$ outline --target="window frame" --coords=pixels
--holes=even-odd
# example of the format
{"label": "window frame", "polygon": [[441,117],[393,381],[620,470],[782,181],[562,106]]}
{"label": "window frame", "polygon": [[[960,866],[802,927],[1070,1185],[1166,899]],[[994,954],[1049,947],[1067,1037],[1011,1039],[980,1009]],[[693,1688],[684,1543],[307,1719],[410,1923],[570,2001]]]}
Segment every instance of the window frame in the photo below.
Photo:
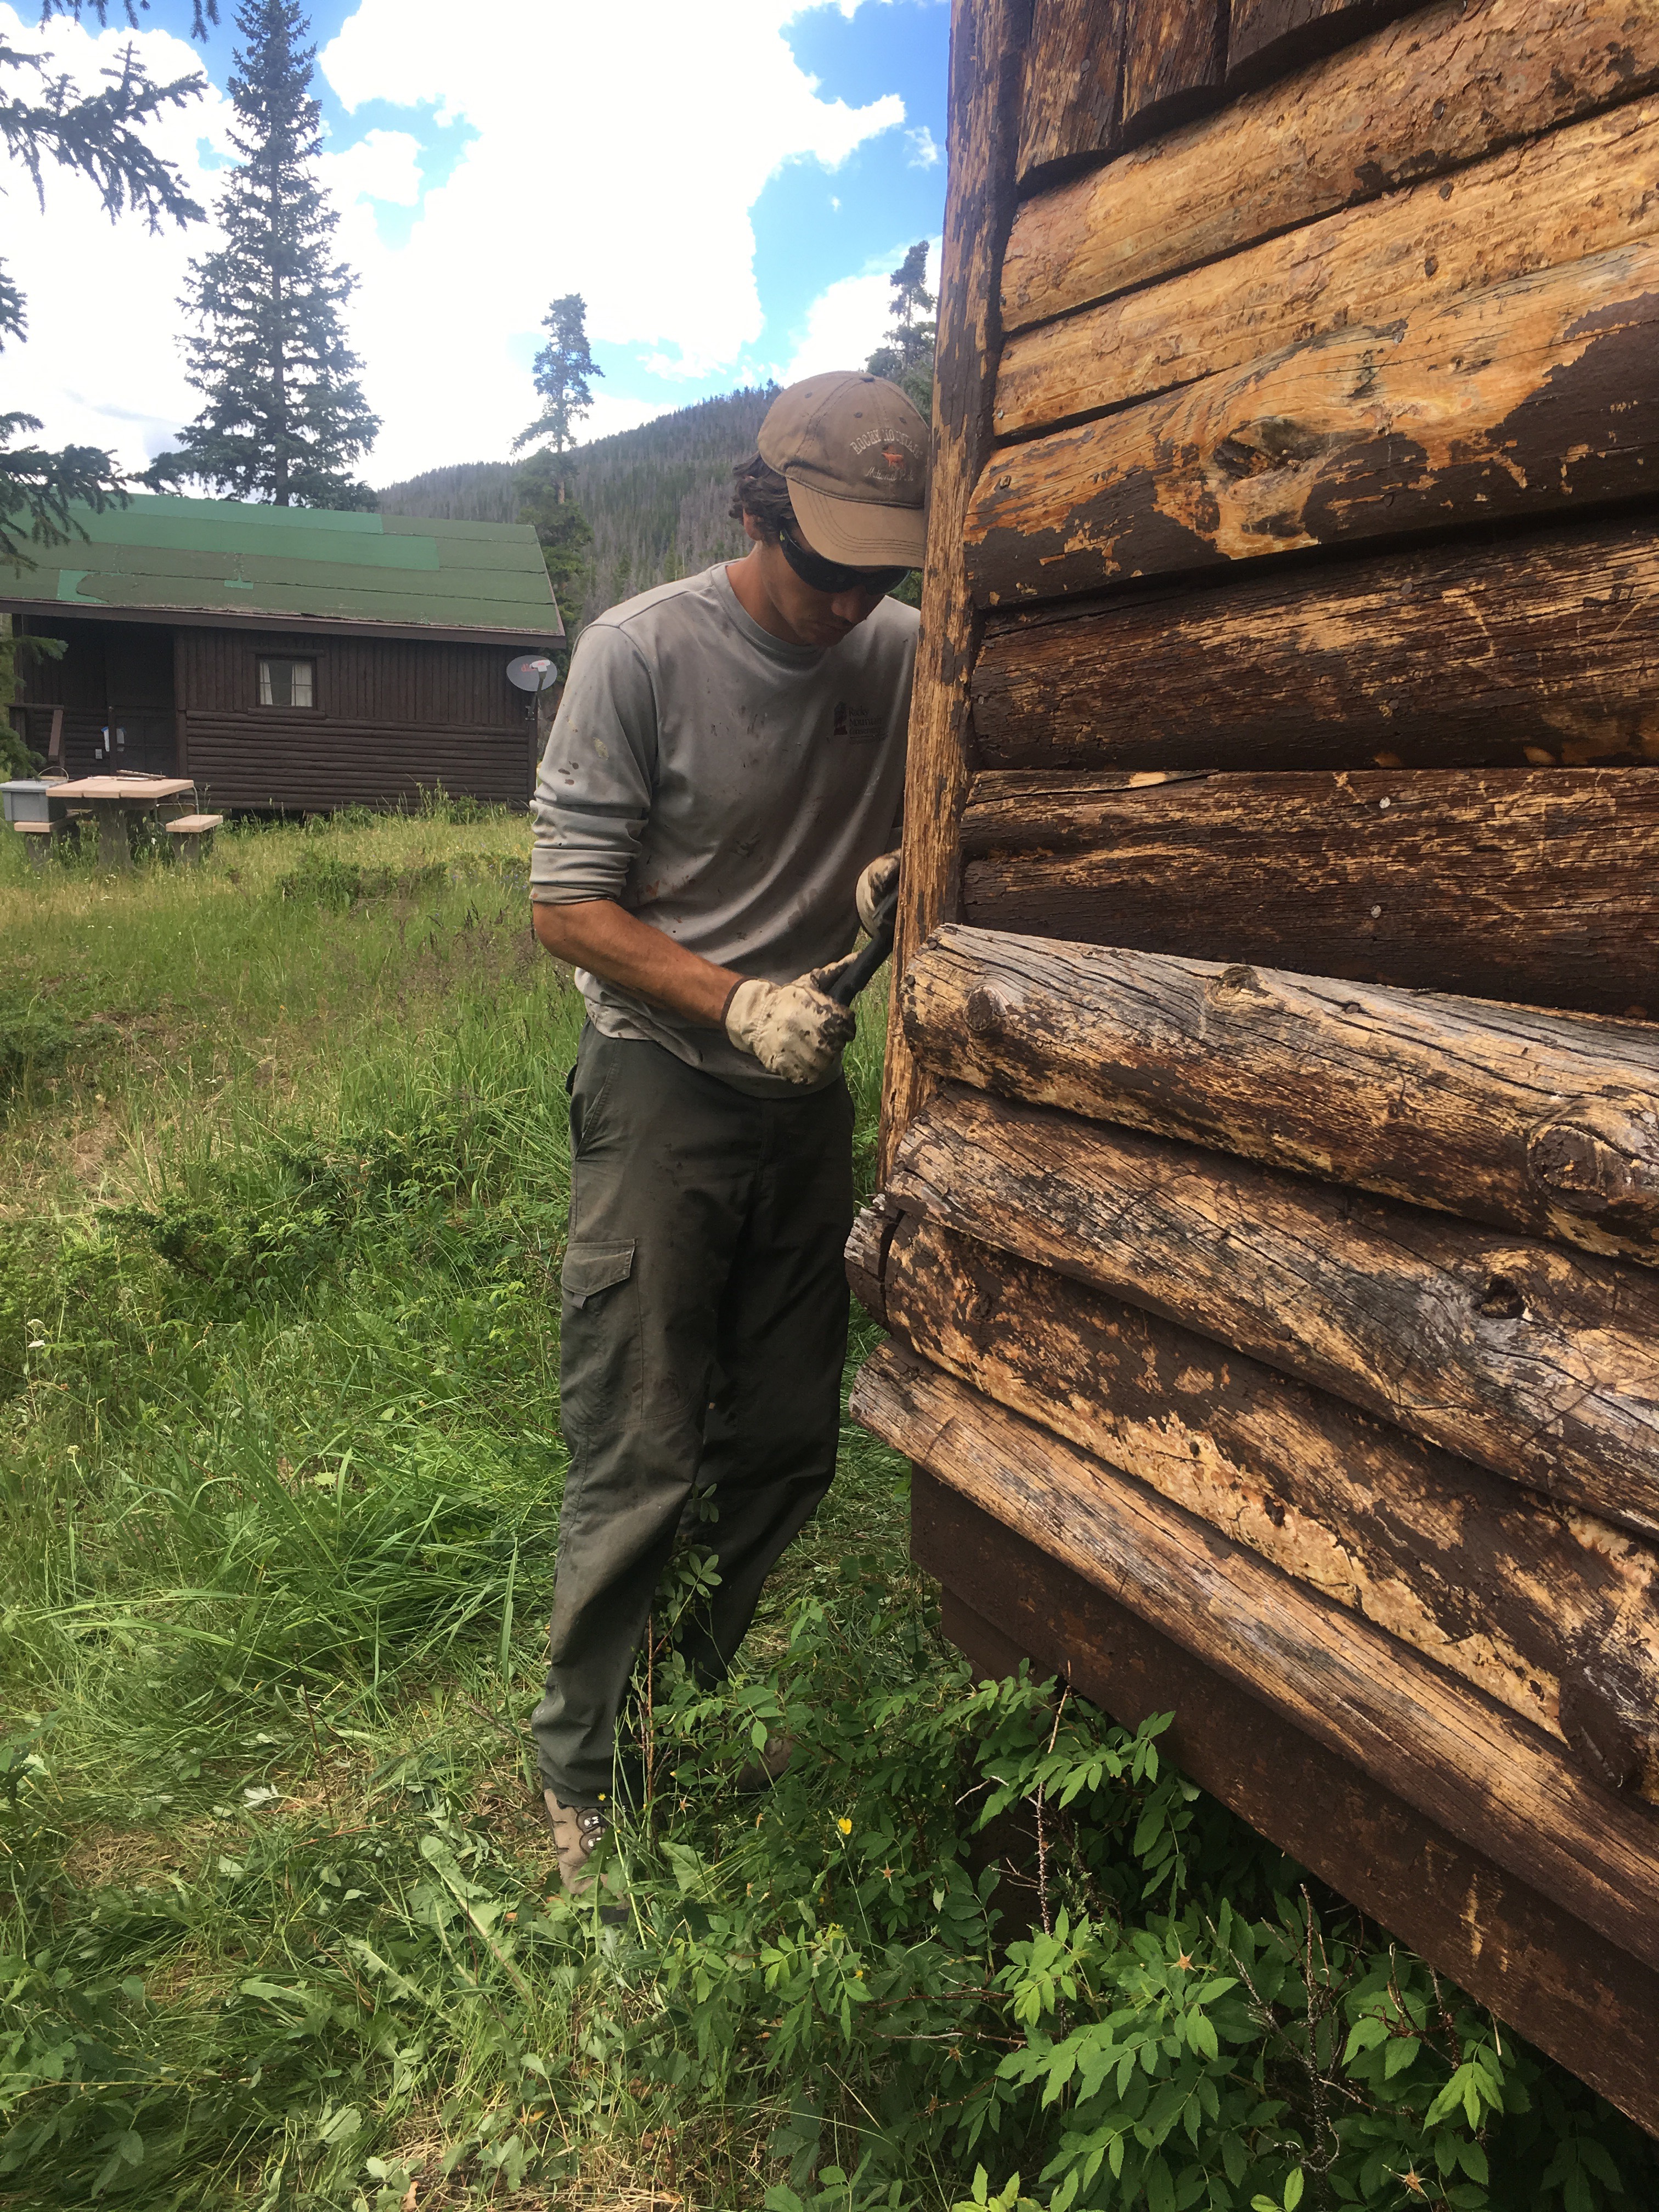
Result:
{"label": "window frame", "polygon": [[[313,716],[321,713],[323,656],[313,648],[303,651],[260,648],[254,651],[252,670],[252,711],[258,715]],[[262,698],[263,672],[272,663],[304,664],[310,667],[312,699],[308,706],[267,702]]]}

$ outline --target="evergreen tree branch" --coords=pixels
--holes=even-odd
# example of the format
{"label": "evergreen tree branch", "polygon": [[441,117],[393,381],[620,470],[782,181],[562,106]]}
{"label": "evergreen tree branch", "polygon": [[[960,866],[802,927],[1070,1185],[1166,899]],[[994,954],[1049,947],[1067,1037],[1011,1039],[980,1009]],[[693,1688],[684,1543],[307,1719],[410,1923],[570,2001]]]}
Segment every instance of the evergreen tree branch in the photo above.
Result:
{"label": "evergreen tree branch", "polygon": [[31,543],[44,549],[88,535],[70,512],[71,502],[82,502],[101,513],[112,501],[127,504],[126,478],[107,451],[88,446],[70,446],[56,452],[14,443],[21,433],[40,428],[39,419],[23,412],[0,414],[0,558],[24,569],[34,565],[26,549]]}
{"label": "evergreen tree branch", "polygon": [[106,88],[93,94],[80,92],[67,75],[51,76],[41,59],[0,40],[0,68],[33,71],[40,81],[40,100],[28,100],[9,89],[0,94],[0,143],[32,179],[40,205],[45,206],[43,166],[48,162],[81,174],[92,182],[112,219],[131,211],[143,216],[153,232],[167,219],[182,225],[204,219],[204,210],[185,189],[178,166],[155,154],[138,131],[167,109],[184,106],[204,91],[206,80],[198,73],[163,84],[152,82],[132,46],[125,49],[118,66],[101,71]]}
{"label": "evergreen tree branch", "polygon": [[8,337],[21,340],[26,336],[27,316],[23,295],[8,272],[3,263],[0,263],[0,350],[3,350],[4,341]]}
{"label": "evergreen tree branch", "polygon": [[[100,27],[106,27],[108,19],[108,0],[42,0],[40,21],[44,24],[59,15],[80,24],[85,13],[94,15]],[[192,0],[191,39],[205,43],[209,25],[217,26],[220,20],[217,0]],[[141,28],[143,14],[148,12],[151,0],[139,0],[136,8],[133,0],[123,0],[123,11],[131,27]]]}

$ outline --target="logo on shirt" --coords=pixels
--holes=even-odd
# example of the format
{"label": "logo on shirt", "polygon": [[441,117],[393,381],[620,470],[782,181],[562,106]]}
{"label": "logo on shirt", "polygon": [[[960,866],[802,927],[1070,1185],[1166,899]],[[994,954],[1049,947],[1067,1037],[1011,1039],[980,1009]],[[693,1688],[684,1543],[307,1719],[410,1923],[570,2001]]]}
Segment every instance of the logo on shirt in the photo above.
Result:
{"label": "logo on shirt", "polygon": [[884,731],[884,717],[878,710],[862,704],[837,702],[834,707],[833,734],[854,744],[878,742]]}

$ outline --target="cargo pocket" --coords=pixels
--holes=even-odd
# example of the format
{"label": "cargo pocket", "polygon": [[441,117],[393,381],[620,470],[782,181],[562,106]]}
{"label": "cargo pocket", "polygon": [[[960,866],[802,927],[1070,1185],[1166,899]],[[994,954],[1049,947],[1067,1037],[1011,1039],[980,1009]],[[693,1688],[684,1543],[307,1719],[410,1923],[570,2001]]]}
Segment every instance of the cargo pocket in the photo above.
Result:
{"label": "cargo pocket", "polygon": [[568,1249],[562,1275],[563,1298],[560,1352],[562,1425],[573,1454],[572,1480],[586,1488],[591,1456],[597,1451],[602,1462],[627,1425],[637,1419],[643,1398],[643,1353],[637,1283],[633,1279],[635,1243],[573,1241]]}
{"label": "cargo pocket", "polygon": [[634,1240],[623,1243],[573,1242],[568,1248],[562,1273],[562,1288],[567,1298],[580,1310],[590,1298],[630,1279],[636,1246]]}

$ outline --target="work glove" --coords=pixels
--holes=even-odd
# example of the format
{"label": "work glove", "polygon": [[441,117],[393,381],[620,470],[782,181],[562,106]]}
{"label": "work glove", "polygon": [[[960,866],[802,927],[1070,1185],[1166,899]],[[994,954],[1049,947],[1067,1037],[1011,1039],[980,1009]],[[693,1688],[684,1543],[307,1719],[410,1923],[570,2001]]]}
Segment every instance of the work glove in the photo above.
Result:
{"label": "work glove", "polygon": [[732,1043],[756,1058],[768,1072],[797,1084],[810,1083],[829,1072],[841,1049],[852,1040],[857,1030],[854,1015],[827,995],[824,986],[835,973],[834,968],[819,969],[782,986],[752,979],[738,985],[726,1004],[725,1026]]}
{"label": "work glove", "polygon": [[883,854],[866,866],[859,877],[855,890],[855,902],[859,921],[867,934],[874,936],[876,911],[897,886],[902,854],[896,850]]}

